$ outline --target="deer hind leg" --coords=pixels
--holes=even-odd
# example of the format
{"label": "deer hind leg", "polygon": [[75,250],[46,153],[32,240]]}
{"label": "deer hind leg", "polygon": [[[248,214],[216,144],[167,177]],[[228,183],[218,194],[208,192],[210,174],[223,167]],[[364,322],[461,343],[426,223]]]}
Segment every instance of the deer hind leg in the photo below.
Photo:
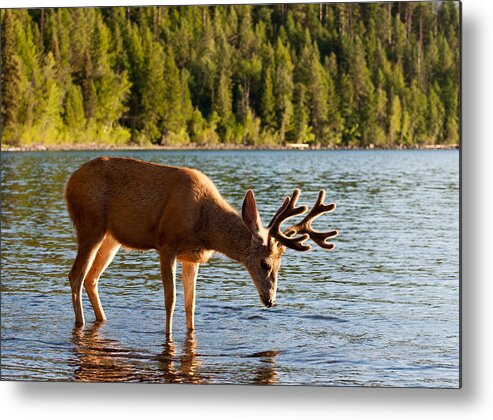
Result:
{"label": "deer hind leg", "polygon": [[160,254],[160,259],[162,280],[164,289],[164,297],[166,313],[166,333],[171,337],[172,329],[172,319],[175,306],[176,296],[175,278],[176,264],[176,257],[161,249]]}
{"label": "deer hind leg", "polygon": [[79,235],[79,243],[78,252],[71,270],[68,277],[72,291],[72,300],[74,309],[76,326],[80,326],[84,325],[84,316],[82,304],[82,287],[84,279],[92,264],[96,255],[98,249],[103,239],[104,231],[97,235],[87,236]]}
{"label": "deer hind leg", "polygon": [[98,290],[98,282],[100,277],[104,271],[109,265],[122,245],[107,232],[97,252],[91,267],[84,279],[84,286],[94,311],[97,322],[106,320],[106,317],[100,301]]}
{"label": "deer hind leg", "polygon": [[199,265],[198,263],[194,263],[183,261],[182,264],[182,276],[184,291],[184,300],[186,316],[187,327],[190,331],[194,329],[195,294],[196,280],[197,277]]}

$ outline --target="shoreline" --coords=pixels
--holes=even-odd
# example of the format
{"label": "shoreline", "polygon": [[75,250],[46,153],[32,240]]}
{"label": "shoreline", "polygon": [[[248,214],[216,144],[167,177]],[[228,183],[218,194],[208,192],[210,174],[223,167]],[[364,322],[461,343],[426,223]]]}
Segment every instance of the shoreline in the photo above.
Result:
{"label": "shoreline", "polygon": [[86,145],[50,145],[10,146],[1,144],[1,152],[38,152],[45,151],[49,152],[60,151],[140,151],[150,150],[148,151],[201,150],[205,151],[216,150],[228,150],[233,151],[238,150],[296,150],[300,151],[327,150],[455,150],[460,149],[460,144],[448,145],[424,145],[379,147],[372,145],[365,147],[335,146],[320,147],[301,147],[293,145],[277,146],[252,146],[232,144],[204,145],[198,145],[194,144],[170,146],[154,145],[138,146],[140,145],[126,145],[122,146],[90,144]]}

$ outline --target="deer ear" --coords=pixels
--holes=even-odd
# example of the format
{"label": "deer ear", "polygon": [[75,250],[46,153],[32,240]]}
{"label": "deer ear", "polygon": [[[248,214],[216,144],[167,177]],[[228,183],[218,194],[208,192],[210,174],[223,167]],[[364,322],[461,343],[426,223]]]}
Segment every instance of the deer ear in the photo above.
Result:
{"label": "deer ear", "polygon": [[258,212],[255,198],[252,190],[248,190],[245,196],[242,207],[242,217],[245,224],[252,234],[258,235],[260,232],[262,227],[262,223]]}

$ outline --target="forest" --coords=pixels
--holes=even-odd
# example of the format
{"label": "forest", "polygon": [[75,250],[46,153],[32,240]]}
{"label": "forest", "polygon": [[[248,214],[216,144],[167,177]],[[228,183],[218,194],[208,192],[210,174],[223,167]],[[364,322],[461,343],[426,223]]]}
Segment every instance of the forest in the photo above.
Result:
{"label": "forest", "polygon": [[460,14],[458,2],[390,2],[207,6],[183,6],[29,9],[1,9],[1,29],[2,145],[20,146],[39,145],[98,145],[119,146],[130,145],[203,146],[240,145],[256,147],[277,147],[290,143],[306,143],[313,147],[419,147],[429,145],[455,145],[459,143],[460,69]]}

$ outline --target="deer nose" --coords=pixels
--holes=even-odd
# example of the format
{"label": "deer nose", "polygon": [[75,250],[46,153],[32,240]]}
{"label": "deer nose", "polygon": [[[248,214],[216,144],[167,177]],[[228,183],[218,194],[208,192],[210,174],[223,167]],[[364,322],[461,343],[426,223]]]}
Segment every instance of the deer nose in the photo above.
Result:
{"label": "deer nose", "polygon": [[264,305],[268,308],[272,307],[274,303],[275,302],[271,299],[267,299],[264,301]]}

